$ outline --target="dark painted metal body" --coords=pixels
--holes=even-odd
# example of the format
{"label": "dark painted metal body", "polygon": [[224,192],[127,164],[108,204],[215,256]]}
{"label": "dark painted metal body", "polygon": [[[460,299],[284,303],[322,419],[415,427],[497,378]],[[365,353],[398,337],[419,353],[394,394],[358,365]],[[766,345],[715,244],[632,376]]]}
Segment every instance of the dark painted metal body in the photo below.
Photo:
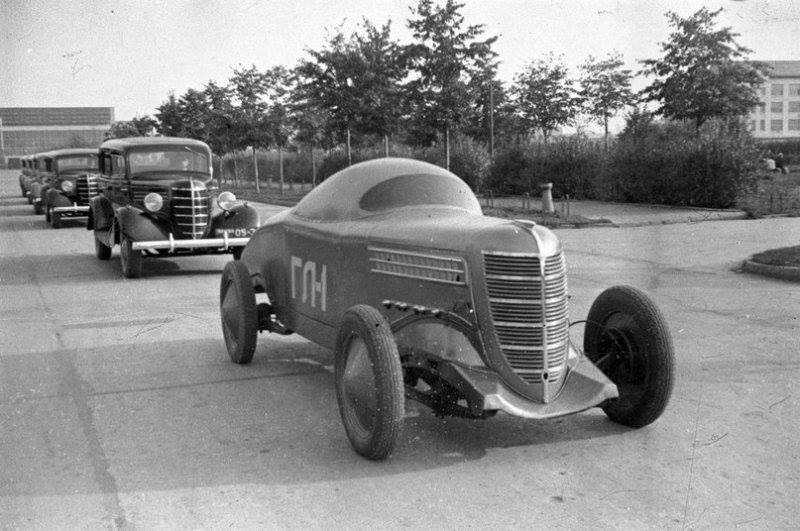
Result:
{"label": "dark painted metal body", "polygon": [[[90,201],[97,193],[97,186],[96,182],[98,174],[97,161],[98,154],[97,149],[69,149],[57,150],[50,152],[52,159],[52,171],[47,174],[40,193],[44,210],[58,211],[61,216],[74,217],[84,217],[88,215]],[[85,159],[88,163],[77,166],[68,164],[69,160]]]}
{"label": "dark painted metal body", "polygon": [[[558,367],[544,368],[535,373],[510,365],[508,355],[520,345],[501,345],[497,297],[491,298],[487,283],[487,256],[533,259],[561,256],[561,243],[549,229],[528,223],[483,216],[476,198],[464,182],[441,168],[421,162],[402,159],[384,159],[354,165],[327,180],[292,209],[270,218],[248,243],[241,257],[250,272],[256,289],[267,293],[275,316],[285,326],[327,348],[332,348],[345,310],[357,304],[367,304],[381,310],[402,344],[404,370],[432,370],[466,397],[472,415],[499,410],[534,418],[557,416],[586,409],[617,395],[615,386],[573,347],[559,342]],[[460,351],[475,350],[474,358],[444,355],[439,342],[444,335],[452,335]],[[514,323],[527,333],[535,328],[525,322]],[[565,332],[567,325],[565,312],[558,324]],[[436,333],[424,332],[427,325],[435,327]],[[432,344],[414,347],[415,340]],[[566,310],[566,287],[564,283],[563,305]],[[539,347],[548,357],[546,345]]]}
{"label": "dark painted metal body", "polygon": [[[161,254],[186,253],[190,254],[231,252],[236,246],[243,246],[259,225],[259,216],[254,208],[246,204],[240,204],[227,211],[216,209],[212,195],[211,152],[205,143],[191,139],[159,137],[106,140],[100,147],[100,164],[101,172],[98,182],[100,194],[91,201],[90,220],[87,229],[95,231],[95,237],[107,246],[119,243],[122,234],[136,246],[148,243]],[[208,166],[198,171],[164,171],[135,174],[131,173],[129,155],[159,149],[177,153],[187,150],[204,154],[208,161]],[[144,206],[144,198],[151,193],[158,193],[163,199],[163,206],[153,213]]]}

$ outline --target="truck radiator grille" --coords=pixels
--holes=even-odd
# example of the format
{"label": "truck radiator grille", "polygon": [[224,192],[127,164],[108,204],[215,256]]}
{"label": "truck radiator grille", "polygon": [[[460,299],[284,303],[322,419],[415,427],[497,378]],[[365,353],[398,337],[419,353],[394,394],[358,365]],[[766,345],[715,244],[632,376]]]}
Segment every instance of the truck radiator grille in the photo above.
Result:
{"label": "truck radiator grille", "polygon": [[203,238],[209,225],[209,191],[201,181],[191,181],[172,188],[172,199],[171,203],[172,217],[177,231],[176,238],[193,239]]}
{"label": "truck radiator grille", "polygon": [[484,252],[484,262],[491,315],[497,339],[506,360],[513,371],[526,383],[558,382],[564,374],[568,345],[568,317],[566,267],[563,252],[545,258],[534,254],[525,255]]}
{"label": "truck radiator grille", "polygon": [[79,204],[88,204],[90,199],[98,195],[98,186],[97,177],[94,175],[81,175],[76,180],[76,190]]}

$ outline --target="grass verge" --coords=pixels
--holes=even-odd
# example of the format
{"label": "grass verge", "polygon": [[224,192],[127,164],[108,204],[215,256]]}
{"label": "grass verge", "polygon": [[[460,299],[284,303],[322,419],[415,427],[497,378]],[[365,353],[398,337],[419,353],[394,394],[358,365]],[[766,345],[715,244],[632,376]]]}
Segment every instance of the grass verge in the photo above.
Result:
{"label": "grass verge", "polygon": [[761,264],[779,266],[800,267],[800,245],[788,247],[780,248],[769,250],[753,255],[749,260]]}

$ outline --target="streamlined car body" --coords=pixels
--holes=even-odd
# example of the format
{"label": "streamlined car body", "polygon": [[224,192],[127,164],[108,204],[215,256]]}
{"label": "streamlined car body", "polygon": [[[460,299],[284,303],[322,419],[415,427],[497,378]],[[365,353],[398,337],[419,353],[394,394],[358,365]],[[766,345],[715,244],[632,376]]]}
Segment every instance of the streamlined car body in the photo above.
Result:
{"label": "streamlined car body", "polygon": [[119,243],[122,270],[125,277],[134,278],[142,274],[142,258],[191,254],[232,253],[236,258],[259,225],[259,215],[253,207],[238,201],[230,191],[218,195],[215,208],[214,197],[216,190],[212,188],[212,157],[208,145],[194,139],[166,137],[139,137],[107,140],[100,146],[99,159],[98,195],[91,200],[87,229],[93,231],[97,258],[104,260],[110,259],[112,247]]}
{"label": "streamlined car body", "polygon": [[334,351],[335,383],[342,420],[353,448],[368,459],[383,459],[391,453],[401,425],[405,396],[430,406],[438,414],[484,419],[500,411],[525,418],[544,419],[575,413],[600,405],[614,421],[637,427],[651,423],[662,413],[671,392],[673,355],[670,336],[660,312],[642,292],[622,285],[606,290],[593,304],[585,334],[584,352],[570,342],[566,264],[560,240],[548,229],[529,221],[485,217],[474,194],[460,178],[439,167],[415,160],[387,158],[356,164],[329,178],[291,209],[270,218],[250,239],[239,262],[230,262],[223,272],[220,294],[222,328],[229,356],[236,363],[248,363],[253,356],[258,331],[295,332]]}

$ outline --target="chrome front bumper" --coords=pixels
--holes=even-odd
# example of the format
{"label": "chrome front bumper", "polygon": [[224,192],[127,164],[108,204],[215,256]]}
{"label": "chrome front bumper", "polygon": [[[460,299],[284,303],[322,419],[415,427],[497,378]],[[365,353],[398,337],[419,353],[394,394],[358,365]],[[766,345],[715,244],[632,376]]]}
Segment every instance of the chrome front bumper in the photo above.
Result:
{"label": "chrome front bumper", "polygon": [[90,208],[88,205],[82,206],[75,204],[71,205],[73,206],[65,207],[53,207],[51,212],[64,213],[68,213],[88,215]]}
{"label": "chrome front bumper", "polygon": [[171,233],[168,240],[142,241],[132,242],[132,250],[137,251],[152,249],[167,249],[171,251],[178,249],[222,248],[226,250],[233,247],[241,247],[246,245],[250,238],[244,237],[229,238],[226,233],[220,238],[193,239],[181,240],[175,240]]}

